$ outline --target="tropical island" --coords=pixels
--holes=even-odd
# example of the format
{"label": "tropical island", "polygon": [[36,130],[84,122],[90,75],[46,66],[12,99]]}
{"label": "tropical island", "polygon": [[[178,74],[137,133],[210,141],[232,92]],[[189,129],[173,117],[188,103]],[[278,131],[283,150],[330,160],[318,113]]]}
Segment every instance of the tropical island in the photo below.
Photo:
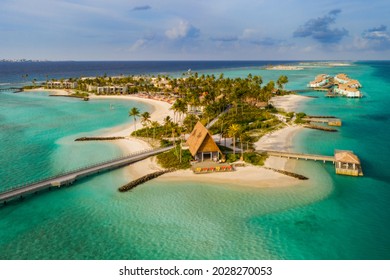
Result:
{"label": "tropical island", "polygon": [[[96,137],[83,137],[81,141],[114,140],[127,153],[135,152],[150,148],[173,147],[169,151],[133,164],[129,168],[133,178],[142,178],[149,175],[153,178],[163,175],[159,180],[186,180],[228,183],[249,186],[282,186],[298,184],[297,179],[309,179],[293,172],[293,166],[287,166],[287,158],[271,156],[264,151],[275,150],[288,151],[294,134],[304,127],[330,131],[338,131],[311,124],[317,121],[306,114],[293,112],[297,103],[306,98],[284,89],[289,77],[283,75],[276,81],[270,81],[264,85],[262,77],[249,74],[246,78],[225,78],[223,74],[218,77],[189,72],[178,78],[166,76],[146,76],[86,77],[46,81],[43,86],[34,84],[28,91],[45,90],[51,92],[51,96],[65,96],[86,99],[128,99],[147,103],[155,108],[150,112],[146,111],[142,112],[135,106],[128,111],[133,123],[130,127],[117,131],[113,129],[110,133]],[[357,160],[353,167],[358,170],[361,163]],[[201,177],[197,174],[208,174]],[[229,171],[229,175],[221,174]],[[353,166],[345,165],[347,169]]]}

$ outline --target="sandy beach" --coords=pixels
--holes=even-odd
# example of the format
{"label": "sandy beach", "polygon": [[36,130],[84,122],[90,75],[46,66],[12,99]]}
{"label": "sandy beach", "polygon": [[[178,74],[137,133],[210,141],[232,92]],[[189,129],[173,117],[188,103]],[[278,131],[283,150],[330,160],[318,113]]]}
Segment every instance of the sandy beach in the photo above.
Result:
{"label": "sandy beach", "polygon": [[270,102],[275,108],[282,109],[286,112],[289,112],[296,111],[299,105],[303,102],[307,101],[310,97],[309,97],[293,94],[289,95],[281,96],[276,96],[271,98]]}
{"label": "sandy beach", "polygon": [[[270,187],[291,186],[299,183],[299,180],[261,167],[247,165],[244,167],[237,167],[235,172],[200,174],[195,174],[190,170],[181,170],[171,173],[166,174],[154,180],[163,182],[174,181],[188,181],[209,183],[227,185],[236,185],[248,187]],[[291,150],[292,146],[292,137],[302,129],[300,126],[289,126],[263,136],[255,145],[256,149],[285,150]],[[121,148],[126,155],[136,151],[152,148],[147,142],[130,136],[134,129],[133,124],[126,126],[114,127],[100,136],[123,136],[125,139],[113,142]],[[169,109],[172,105],[166,102],[129,95],[123,96],[104,96],[90,95],[90,99],[101,100],[130,100],[147,103],[152,106],[151,115],[151,120],[162,122],[166,116],[173,117],[173,111]],[[142,176],[163,169],[157,164],[155,156],[128,166],[124,170],[125,178],[135,179]],[[287,95],[289,96],[274,97],[271,101],[274,106],[288,111],[292,111],[297,108],[299,103],[308,99],[298,95]],[[270,157],[265,161],[265,166],[285,170],[293,171],[294,165],[293,161],[281,158]],[[66,90],[45,90],[59,95],[68,94]]]}
{"label": "sandy beach", "polygon": [[[189,181],[228,185],[233,185],[249,187],[283,187],[296,185],[302,182],[300,180],[260,167],[248,165],[244,167],[237,167],[235,172],[221,173],[195,174],[189,170],[183,170],[172,173],[165,174],[157,179],[165,182],[170,181]],[[290,126],[265,135],[259,141],[255,143],[255,149],[281,150],[288,151],[292,149],[292,138],[303,128],[299,126]],[[282,108],[286,111],[292,111],[292,108],[297,108],[300,102],[308,99],[305,97],[294,95],[277,97],[278,108]],[[284,170],[293,171],[295,166],[295,161],[271,156],[266,161],[264,166]]]}

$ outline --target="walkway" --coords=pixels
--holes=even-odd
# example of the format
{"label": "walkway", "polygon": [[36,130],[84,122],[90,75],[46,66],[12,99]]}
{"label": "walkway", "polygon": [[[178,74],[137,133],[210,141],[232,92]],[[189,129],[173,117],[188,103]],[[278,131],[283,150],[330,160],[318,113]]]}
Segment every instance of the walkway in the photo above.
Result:
{"label": "walkway", "polygon": [[264,150],[256,150],[257,153],[265,153],[270,156],[283,157],[290,159],[297,159],[312,160],[317,161],[330,162],[334,163],[336,161],[335,160],[334,156],[328,156],[311,154],[299,153],[286,152],[282,151]]}
{"label": "walkway", "polygon": [[41,181],[36,182],[26,185],[17,187],[0,192],[0,201],[5,203],[10,200],[17,198],[22,197],[27,194],[32,193],[55,186],[55,187],[59,187],[63,185],[68,185],[79,179],[99,173],[118,168],[140,161],[147,158],[167,151],[173,148],[173,145],[168,147],[155,149],[146,150],[131,154],[127,156],[104,162],[86,167],[82,168],[63,174],[58,175]]}

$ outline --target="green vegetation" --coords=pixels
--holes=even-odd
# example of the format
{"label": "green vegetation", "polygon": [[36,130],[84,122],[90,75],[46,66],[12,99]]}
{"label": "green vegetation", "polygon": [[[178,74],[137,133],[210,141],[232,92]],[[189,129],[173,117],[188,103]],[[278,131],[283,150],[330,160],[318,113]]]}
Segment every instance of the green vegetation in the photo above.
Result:
{"label": "green vegetation", "polygon": [[267,156],[265,155],[261,155],[257,153],[253,152],[249,152],[251,153],[245,153],[244,156],[244,161],[251,164],[259,166],[263,166],[265,161],[267,158]]}
{"label": "green vegetation", "polygon": [[306,114],[302,112],[299,113],[296,113],[295,116],[296,116],[295,123],[297,124],[308,123],[302,119],[306,117]]}
{"label": "green vegetation", "polygon": [[138,108],[133,107],[133,108],[130,109],[129,114],[129,118],[130,116],[133,117],[134,121],[134,131],[136,135],[136,119],[137,121],[136,117],[140,116],[140,112]]}
{"label": "green vegetation", "polygon": [[90,95],[86,92],[82,92],[76,91],[75,93],[71,94],[71,96],[83,98],[87,97]]}
{"label": "green vegetation", "polygon": [[[185,169],[190,168],[190,162],[192,158],[191,154],[188,150],[184,150],[180,151],[180,145],[177,145],[176,147],[167,152],[158,155],[157,158],[159,164],[164,168],[168,168]],[[181,153],[181,158],[180,156]]]}
{"label": "green vegetation", "polygon": [[[264,83],[262,77],[250,74],[243,78],[225,78],[223,74],[218,76],[212,75],[207,75],[189,72],[184,74],[180,77],[171,77],[166,75],[150,76],[127,76],[109,77],[105,74],[101,77],[60,80],[60,86],[68,86],[77,91],[104,94],[133,94],[137,93],[144,97],[168,101],[172,103],[173,118],[167,117],[161,122],[152,121],[150,113],[146,112],[140,112],[138,108],[131,108],[128,115],[134,119],[134,131],[132,135],[139,137],[145,137],[149,142],[153,139],[163,145],[176,144],[184,140],[184,135],[190,133],[198,121],[205,125],[219,116],[218,120],[209,131],[213,134],[221,134],[222,144],[228,137],[232,138],[233,154],[228,154],[228,160],[233,160],[243,156],[249,162],[260,165],[263,157],[248,152],[259,137],[284,125],[283,120],[279,114],[283,114],[288,122],[295,116],[290,113],[281,113],[268,102],[275,95],[290,94],[284,89],[289,77],[282,75],[277,80]],[[235,146],[246,151],[244,156],[241,152],[236,155]],[[138,120],[143,127],[137,130]],[[297,121],[303,119],[297,117]]]}

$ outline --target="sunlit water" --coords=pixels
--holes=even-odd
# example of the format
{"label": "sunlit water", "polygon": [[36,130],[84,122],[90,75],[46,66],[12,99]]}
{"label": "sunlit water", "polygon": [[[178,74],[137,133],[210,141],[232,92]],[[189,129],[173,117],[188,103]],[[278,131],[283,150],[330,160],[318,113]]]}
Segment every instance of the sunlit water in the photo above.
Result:
{"label": "sunlit water", "polygon": [[[389,70],[389,63],[375,65],[371,63],[342,68],[324,68],[299,71],[266,71],[256,67],[211,71],[217,75],[221,72],[230,77],[245,76],[249,73],[261,75],[265,81],[276,78],[281,74],[288,74],[290,81],[288,88],[302,88],[318,73],[333,73],[344,72],[361,81],[366,97],[360,100],[338,99],[326,99],[323,93],[308,93],[320,97],[309,101],[300,108],[311,114],[331,114],[342,118],[343,126],[337,134],[307,130],[295,136],[293,150],[333,155],[334,148],[354,150],[362,160],[365,177],[359,178],[336,176],[332,165],[312,162],[298,162],[296,171],[312,179],[295,187],[263,188],[245,188],[232,185],[215,185],[193,182],[164,183],[157,179],[140,186],[128,193],[118,193],[117,188],[131,179],[124,168],[82,180],[71,187],[45,192],[16,203],[0,208],[0,258],[5,259],[388,259],[390,255],[390,243],[387,237],[390,221],[387,203],[390,197],[389,178],[386,166],[390,153],[386,146],[389,135],[388,102],[386,96],[389,83],[387,76],[378,74]],[[0,117],[0,159],[2,188],[48,176],[83,165],[111,158],[122,153],[115,145],[107,143],[82,143],[72,141],[78,136],[99,134],[103,129],[129,122],[127,111],[132,105],[148,111],[146,106],[131,102],[115,101],[115,111],[109,110],[110,101],[82,101],[62,98],[58,99],[35,93],[31,94],[0,94]]]}

